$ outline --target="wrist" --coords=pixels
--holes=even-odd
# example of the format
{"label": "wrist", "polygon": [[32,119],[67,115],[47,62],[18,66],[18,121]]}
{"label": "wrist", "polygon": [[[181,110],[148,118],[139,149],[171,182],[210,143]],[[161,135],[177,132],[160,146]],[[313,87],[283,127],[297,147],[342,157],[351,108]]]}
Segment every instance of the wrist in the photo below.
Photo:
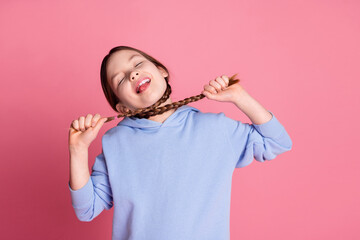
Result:
{"label": "wrist", "polygon": [[81,154],[86,153],[88,152],[88,148],[87,146],[73,145],[69,145],[69,150],[70,154]]}
{"label": "wrist", "polygon": [[250,95],[243,89],[237,94],[236,95],[232,102],[239,108],[242,109],[245,105],[246,107],[246,102],[248,102]]}

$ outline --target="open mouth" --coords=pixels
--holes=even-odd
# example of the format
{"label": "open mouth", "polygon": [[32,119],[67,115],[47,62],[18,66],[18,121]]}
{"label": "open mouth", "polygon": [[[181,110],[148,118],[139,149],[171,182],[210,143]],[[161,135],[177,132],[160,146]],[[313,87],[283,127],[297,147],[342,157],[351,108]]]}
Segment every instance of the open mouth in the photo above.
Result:
{"label": "open mouth", "polygon": [[140,82],[136,88],[136,93],[139,94],[143,92],[149,87],[151,80],[150,78],[146,78],[144,79]]}

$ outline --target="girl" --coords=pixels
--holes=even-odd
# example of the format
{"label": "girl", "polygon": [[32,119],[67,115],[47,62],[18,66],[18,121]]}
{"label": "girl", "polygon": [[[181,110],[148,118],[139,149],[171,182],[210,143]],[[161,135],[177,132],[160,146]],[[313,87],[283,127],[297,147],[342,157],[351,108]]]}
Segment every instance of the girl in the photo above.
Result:
{"label": "girl", "polygon": [[173,239],[220,240],[229,239],[230,198],[233,170],[249,165],[255,159],[260,162],[273,159],[278,155],[291,149],[292,141],[284,128],[272,112],[268,111],[247,93],[241,85],[233,82],[225,75],[216,78],[204,86],[203,97],[222,102],[231,102],[248,116],[252,124],[243,123],[229,118],[222,113],[204,113],[186,103],[200,99],[195,97],[174,104],[170,97],[169,72],[165,66],[149,55],[135,48],[120,46],[110,50],[103,60],[100,71],[102,87],[107,100],[113,109],[125,117],[114,127],[108,130],[102,137],[102,151],[96,158],[90,175],[88,165],[88,148],[105,122],[113,119],[89,114],[73,121],[69,133],[70,171],[69,187],[73,207],[79,221],[91,221],[105,209],[114,208],[112,239],[143,239],[166,240]]}

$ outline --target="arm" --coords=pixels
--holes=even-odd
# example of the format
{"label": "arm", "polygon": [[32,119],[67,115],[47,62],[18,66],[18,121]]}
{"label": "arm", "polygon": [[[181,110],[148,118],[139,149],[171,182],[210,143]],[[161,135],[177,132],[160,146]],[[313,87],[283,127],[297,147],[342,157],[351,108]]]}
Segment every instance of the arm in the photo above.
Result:
{"label": "arm", "polygon": [[112,207],[112,193],[107,170],[107,166],[103,152],[96,157],[91,176],[89,172],[88,157],[88,149],[91,143],[96,137],[100,129],[108,118],[102,118],[98,113],[94,117],[89,113],[86,118],[82,116],[78,120],[74,120],[69,130],[69,134],[70,172],[68,187],[71,195],[72,205],[75,211],[76,215],[80,221],[90,221],[102,212],[104,208],[109,209]]}
{"label": "arm", "polygon": [[[71,196],[72,204],[76,215],[80,221],[84,221],[88,222],[91,221],[105,209],[110,209],[113,205],[113,200],[112,191],[109,180],[106,161],[103,152],[96,157],[95,162],[92,168],[91,176],[87,176],[88,170],[80,168],[80,172],[76,172],[74,167],[70,172],[73,171],[73,175],[69,183],[69,188]],[[71,159],[75,161],[75,158]],[[73,185],[75,189],[72,188]]]}
{"label": "arm", "polygon": [[267,122],[271,120],[272,116],[270,112],[265,109],[262,105],[253,98],[243,89],[243,90],[239,92],[233,102],[242,112],[247,115],[252,122],[253,123],[259,125]]}
{"label": "arm", "polygon": [[70,147],[69,151],[70,157],[70,161],[69,166],[70,164],[69,172],[70,170],[69,177],[69,182],[71,189],[76,190],[81,189],[88,181],[90,176],[89,172],[88,159],[88,149],[84,148],[72,148]]}

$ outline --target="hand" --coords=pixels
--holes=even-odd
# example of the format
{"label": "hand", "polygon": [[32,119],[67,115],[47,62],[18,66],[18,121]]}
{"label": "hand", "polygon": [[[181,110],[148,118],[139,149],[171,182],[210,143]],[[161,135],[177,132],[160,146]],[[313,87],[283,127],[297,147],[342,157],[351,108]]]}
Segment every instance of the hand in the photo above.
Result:
{"label": "hand", "polygon": [[82,116],[72,122],[69,132],[69,146],[70,150],[73,148],[88,148],[93,140],[95,139],[100,129],[103,125],[107,119],[105,116],[105,118],[101,118],[100,114],[95,114],[94,118],[90,113],[86,117]]}
{"label": "hand", "polygon": [[222,77],[218,77],[214,80],[211,80],[208,85],[204,85],[204,91],[201,93],[204,94],[206,98],[222,102],[229,102],[236,103],[237,99],[240,95],[241,93],[245,91],[245,89],[238,83],[236,83],[230,86],[228,86],[229,82],[229,78],[225,75],[220,76]]}

